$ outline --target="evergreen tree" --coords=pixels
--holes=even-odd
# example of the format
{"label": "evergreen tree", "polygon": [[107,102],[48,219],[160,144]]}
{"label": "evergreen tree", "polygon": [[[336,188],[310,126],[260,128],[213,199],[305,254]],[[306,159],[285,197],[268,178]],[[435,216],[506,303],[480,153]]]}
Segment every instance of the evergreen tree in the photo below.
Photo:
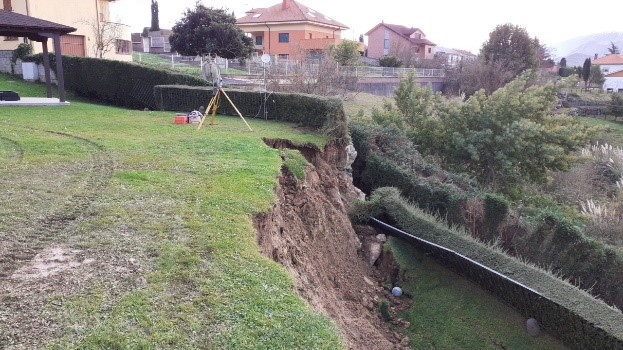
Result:
{"label": "evergreen tree", "polygon": [[588,84],[590,79],[591,71],[591,62],[590,58],[586,58],[584,62],[582,69],[582,73],[581,77],[585,84],[585,88],[588,88]]}
{"label": "evergreen tree", "polygon": [[609,53],[612,54],[620,54],[620,50],[619,50],[618,46],[617,46],[612,42],[611,41],[611,45],[608,49]]}
{"label": "evergreen tree", "polygon": [[215,55],[225,58],[248,58],[254,51],[254,44],[252,39],[246,35],[236,24],[236,19],[233,14],[223,9],[208,8],[197,1],[195,9],[187,9],[182,18],[173,26],[171,35],[169,39],[172,50],[186,56],[193,56],[205,54]]}
{"label": "evergreen tree", "polygon": [[160,30],[159,23],[159,13],[158,4],[157,0],[152,0],[151,5],[151,24],[150,31],[158,31]]}

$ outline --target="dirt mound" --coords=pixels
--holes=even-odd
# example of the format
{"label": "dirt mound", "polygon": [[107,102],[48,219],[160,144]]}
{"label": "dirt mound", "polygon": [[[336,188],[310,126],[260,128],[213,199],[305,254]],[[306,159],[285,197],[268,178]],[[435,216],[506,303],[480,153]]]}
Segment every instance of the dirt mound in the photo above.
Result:
{"label": "dirt mound", "polygon": [[[333,319],[340,329],[345,343],[352,349],[407,349],[409,339],[391,330],[388,324],[381,319],[378,309],[381,300],[390,300],[393,308],[400,307],[404,302],[394,299],[384,286],[388,274],[386,268],[378,269],[370,264],[368,241],[376,241],[376,233],[363,231],[364,243],[359,239],[348,218],[347,207],[360,194],[352,185],[352,180],[344,170],[347,166],[347,157],[343,147],[329,144],[323,153],[306,151],[302,152],[314,166],[308,166],[306,178],[298,182],[285,168],[278,189],[278,200],[271,213],[259,215],[255,220],[259,244],[264,254],[285,266],[293,277],[300,295],[316,310]],[[392,260],[382,256],[376,265]]]}

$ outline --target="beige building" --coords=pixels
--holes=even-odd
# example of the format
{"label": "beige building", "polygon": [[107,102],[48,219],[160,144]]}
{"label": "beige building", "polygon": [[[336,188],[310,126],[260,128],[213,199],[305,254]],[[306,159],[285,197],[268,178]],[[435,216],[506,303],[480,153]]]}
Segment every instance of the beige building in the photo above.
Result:
{"label": "beige building", "polygon": [[[112,22],[110,16],[109,4],[116,0],[2,0],[0,9],[8,10],[45,20],[77,28],[75,32],[61,37],[62,55],[71,55],[91,57],[99,57],[127,61],[132,61],[132,48],[130,28],[126,25]],[[0,37],[0,50],[14,50],[20,43],[24,42],[25,38],[7,37]],[[41,43],[32,42],[35,53],[42,52]]]}

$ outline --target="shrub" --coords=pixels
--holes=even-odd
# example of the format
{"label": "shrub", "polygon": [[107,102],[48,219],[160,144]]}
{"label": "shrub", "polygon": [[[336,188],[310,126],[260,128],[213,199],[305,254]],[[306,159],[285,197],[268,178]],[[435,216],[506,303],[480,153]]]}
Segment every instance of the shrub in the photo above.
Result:
{"label": "shrub", "polygon": [[394,56],[385,56],[379,59],[379,65],[382,67],[401,67],[403,63],[400,59]]}
{"label": "shrub", "polygon": [[24,58],[32,54],[32,50],[33,50],[32,46],[28,43],[20,43],[16,49],[13,52],[11,60],[14,65],[16,63],[18,59],[24,60]]}
{"label": "shrub", "polygon": [[383,320],[387,322],[391,320],[391,317],[389,309],[389,302],[386,300],[381,300],[379,303],[379,311],[383,319]]}
{"label": "shrub", "polygon": [[503,197],[495,194],[487,193],[484,198],[484,229],[488,239],[491,240],[498,236],[498,231],[502,223],[506,218],[509,211],[509,202]]}

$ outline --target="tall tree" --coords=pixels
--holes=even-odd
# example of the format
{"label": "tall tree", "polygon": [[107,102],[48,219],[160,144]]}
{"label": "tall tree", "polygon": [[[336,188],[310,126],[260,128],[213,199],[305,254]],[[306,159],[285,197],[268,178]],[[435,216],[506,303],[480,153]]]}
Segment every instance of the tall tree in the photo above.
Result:
{"label": "tall tree", "polygon": [[561,58],[561,59],[559,64],[560,68],[566,68],[567,66],[567,62],[565,57]]}
{"label": "tall tree", "polygon": [[526,70],[539,68],[542,61],[547,60],[549,56],[547,48],[540,45],[538,38],[531,38],[524,28],[510,24],[504,24],[496,27],[489,35],[489,39],[483,44],[477,61],[465,65],[458,75],[459,89],[468,96],[483,88],[488,95],[508,83],[521,73]]}
{"label": "tall tree", "polygon": [[151,25],[150,30],[153,31],[158,31],[160,30],[159,23],[159,13],[158,4],[157,0],[152,0],[151,3]]}
{"label": "tall tree", "polygon": [[236,20],[233,13],[229,13],[224,9],[209,8],[197,2],[195,9],[187,9],[181,19],[173,26],[170,38],[171,49],[182,55],[191,56],[206,54],[215,55],[225,58],[248,58],[254,51],[254,44],[252,39],[246,35],[236,24]]}
{"label": "tall tree", "polygon": [[481,49],[480,54],[486,64],[499,63],[500,67],[510,72],[514,77],[525,70],[539,67],[540,59],[546,59],[546,50],[542,48],[538,40],[530,37],[524,28],[510,24],[503,25],[499,25],[489,34],[489,40],[484,43]]}
{"label": "tall tree", "polygon": [[583,80],[585,84],[585,88],[588,88],[591,72],[591,62],[590,58],[586,58],[582,67],[582,80]]}
{"label": "tall tree", "polygon": [[620,51],[617,45],[614,44],[614,42],[611,42],[611,46],[608,49],[609,53],[612,54],[620,54]]}

